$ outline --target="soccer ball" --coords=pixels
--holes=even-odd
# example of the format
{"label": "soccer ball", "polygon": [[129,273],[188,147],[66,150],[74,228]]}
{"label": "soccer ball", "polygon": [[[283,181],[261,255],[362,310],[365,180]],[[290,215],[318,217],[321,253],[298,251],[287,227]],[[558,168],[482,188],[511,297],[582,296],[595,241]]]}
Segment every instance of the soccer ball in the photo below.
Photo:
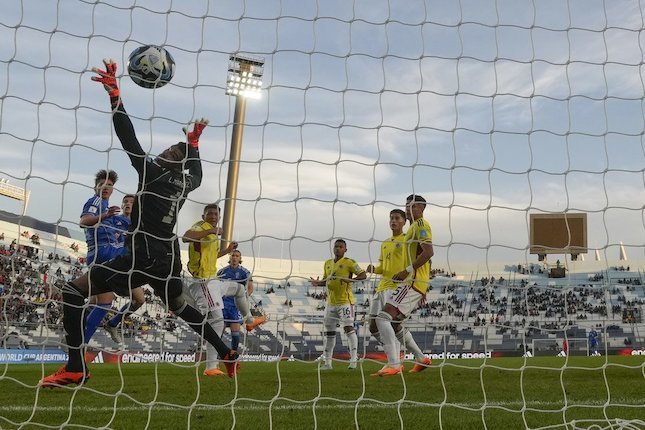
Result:
{"label": "soccer ball", "polygon": [[152,45],[146,45],[137,48],[130,54],[127,67],[129,76],[138,85],[145,88],[159,88],[167,84],[171,80],[174,75],[175,69],[175,64],[174,60],[168,51],[163,48]]}

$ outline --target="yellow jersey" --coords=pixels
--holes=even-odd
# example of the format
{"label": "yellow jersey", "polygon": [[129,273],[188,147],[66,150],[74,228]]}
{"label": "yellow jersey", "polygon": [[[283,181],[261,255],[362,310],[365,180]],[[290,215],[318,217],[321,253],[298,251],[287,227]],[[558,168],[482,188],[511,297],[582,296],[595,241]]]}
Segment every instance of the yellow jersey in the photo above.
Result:
{"label": "yellow jersey", "polygon": [[381,275],[381,279],[376,289],[376,293],[391,289],[396,289],[398,285],[392,280],[394,275],[405,269],[406,265],[405,254],[405,233],[396,236],[392,236],[381,244],[381,247],[378,265],[373,272]]}
{"label": "yellow jersey", "polygon": [[[412,264],[416,259],[418,255],[422,252],[421,243],[432,244],[432,235],[431,228],[427,220],[420,218],[411,223],[411,225],[405,235],[405,259],[406,263],[404,268]],[[431,269],[431,263],[429,259],[423,266],[416,269],[406,280],[417,290],[425,295],[429,285]]]}
{"label": "yellow jersey", "polygon": [[[218,270],[216,265],[218,257],[220,245],[220,241],[217,235],[210,234],[199,241],[190,242],[189,247],[189,254],[188,271],[196,278],[215,278]],[[191,227],[190,231],[205,231],[213,228],[210,223],[202,220],[197,222]]]}
{"label": "yellow jersey", "polygon": [[365,271],[351,258],[344,257],[336,261],[330,259],[325,262],[324,269],[324,277],[328,291],[328,304],[335,305],[355,304],[355,299],[352,290],[352,284],[349,280],[352,275],[359,275]]}

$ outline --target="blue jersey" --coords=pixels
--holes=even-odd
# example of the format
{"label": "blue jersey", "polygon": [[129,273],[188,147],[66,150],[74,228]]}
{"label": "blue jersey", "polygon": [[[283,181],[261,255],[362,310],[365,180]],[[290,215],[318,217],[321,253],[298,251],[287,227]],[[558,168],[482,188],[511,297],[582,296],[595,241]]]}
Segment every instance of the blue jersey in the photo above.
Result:
{"label": "blue jersey", "polygon": [[120,255],[125,252],[125,241],[131,222],[130,218],[124,215],[118,214],[105,220],[110,227],[111,233],[111,246],[116,249],[116,254]]}
{"label": "blue jersey", "polygon": [[237,268],[234,268],[229,265],[221,269],[217,273],[217,278],[224,280],[232,280],[242,284],[246,285],[249,280],[252,280],[250,272],[242,266],[238,266]]}
{"label": "blue jersey", "polygon": [[590,344],[593,346],[597,345],[598,341],[598,333],[595,331],[597,330],[591,330],[588,336]]}
{"label": "blue jersey", "polygon": [[[242,284],[242,285],[246,285],[249,280],[252,280],[250,272],[242,266],[238,266],[237,268],[230,267],[230,265],[223,268],[217,272],[217,278],[224,280],[232,280]],[[231,307],[237,309],[235,305],[235,298],[228,296],[223,296],[223,301],[225,309],[228,308],[232,310]]]}
{"label": "blue jersey", "polygon": [[[103,221],[96,226],[89,227],[85,227],[85,236],[88,250],[86,259],[88,265],[94,262],[102,262],[107,261],[113,257],[110,250],[105,248],[110,248],[112,232],[107,221]],[[100,197],[95,195],[84,204],[81,216],[90,215],[98,216],[109,209],[109,201]]]}

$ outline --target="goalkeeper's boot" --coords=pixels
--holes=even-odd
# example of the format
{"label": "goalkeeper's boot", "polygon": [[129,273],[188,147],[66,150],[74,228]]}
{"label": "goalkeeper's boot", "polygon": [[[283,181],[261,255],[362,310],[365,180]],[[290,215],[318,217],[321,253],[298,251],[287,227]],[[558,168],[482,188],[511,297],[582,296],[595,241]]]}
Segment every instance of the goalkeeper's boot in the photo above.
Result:
{"label": "goalkeeper's boot", "polygon": [[414,367],[407,373],[417,373],[427,369],[432,363],[431,359],[429,357],[425,357],[422,361],[421,363],[415,363]]}
{"label": "goalkeeper's boot", "polygon": [[389,365],[385,365],[382,369],[375,373],[371,374],[371,376],[380,376],[378,377],[386,376],[393,376],[399,374],[404,370],[404,366],[402,364],[399,366],[395,366],[393,367]]}
{"label": "goalkeeper's boot", "polygon": [[253,330],[256,327],[266,322],[267,321],[267,317],[265,315],[261,315],[253,320],[250,324],[246,324],[246,330],[249,331]]}
{"label": "goalkeeper's boot", "polygon": [[81,385],[91,378],[89,370],[85,376],[84,372],[68,372],[66,366],[62,366],[57,372],[40,380],[40,385],[44,388],[53,388],[60,387],[71,384]]}
{"label": "goalkeeper's boot", "polygon": [[234,350],[230,350],[230,351],[223,359],[223,361],[227,371],[227,375],[231,378],[235,377],[240,367],[239,357],[240,358],[238,353]]}
{"label": "goalkeeper's boot", "polygon": [[108,333],[113,341],[118,345],[120,346],[124,344],[124,340],[121,331],[118,326],[116,327],[111,326],[107,323],[104,327],[104,328]]}
{"label": "goalkeeper's boot", "polygon": [[351,369],[356,369],[358,364],[358,359],[356,358],[351,358],[349,362],[348,369],[353,370]]}
{"label": "goalkeeper's boot", "polygon": [[205,369],[203,373],[204,376],[223,376],[227,374],[218,368],[213,368],[211,369]]}

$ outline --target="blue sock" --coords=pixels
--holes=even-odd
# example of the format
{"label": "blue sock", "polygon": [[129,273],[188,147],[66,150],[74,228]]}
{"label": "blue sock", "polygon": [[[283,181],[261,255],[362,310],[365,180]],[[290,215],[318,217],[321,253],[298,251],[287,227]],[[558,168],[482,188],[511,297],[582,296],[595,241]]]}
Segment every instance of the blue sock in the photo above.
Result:
{"label": "blue sock", "polygon": [[96,304],[90,312],[87,317],[85,322],[84,337],[84,342],[89,344],[89,341],[95,332],[110,308],[111,308],[111,303],[106,303],[104,304]]}
{"label": "blue sock", "polygon": [[240,332],[238,331],[234,332],[231,332],[231,349],[236,350],[237,350],[240,342]]}
{"label": "blue sock", "polygon": [[112,327],[117,327],[122,320],[124,316],[130,309],[133,302],[130,302],[125,305],[124,305],[114,317],[108,321],[108,325]]}

